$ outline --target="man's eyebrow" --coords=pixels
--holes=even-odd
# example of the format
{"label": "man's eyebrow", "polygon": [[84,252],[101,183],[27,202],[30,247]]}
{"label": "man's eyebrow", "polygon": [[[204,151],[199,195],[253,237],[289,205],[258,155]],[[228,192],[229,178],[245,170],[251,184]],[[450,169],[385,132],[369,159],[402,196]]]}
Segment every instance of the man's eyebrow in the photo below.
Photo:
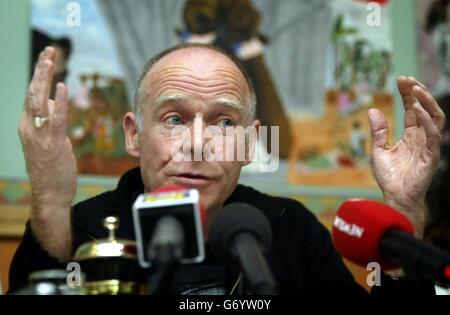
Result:
{"label": "man's eyebrow", "polygon": [[[229,97],[224,96],[222,97],[218,97],[208,101],[208,105],[217,106],[217,105],[230,107],[240,112],[244,112],[244,107],[240,101]],[[156,110],[165,104],[169,102],[173,102],[188,101],[189,97],[182,93],[175,92],[159,97],[153,104],[153,109]]]}
{"label": "man's eyebrow", "polygon": [[233,98],[225,97],[220,97],[213,99],[208,102],[209,105],[215,105],[228,106],[240,112],[243,112],[244,107],[240,101]]}
{"label": "man's eyebrow", "polygon": [[153,109],[156,110],[162,106],[163,105],[169,102],[176,102],[188,100],[186,99],[189,98],[185,95],[181,93],[174,92],[160,97],[153,103]]}

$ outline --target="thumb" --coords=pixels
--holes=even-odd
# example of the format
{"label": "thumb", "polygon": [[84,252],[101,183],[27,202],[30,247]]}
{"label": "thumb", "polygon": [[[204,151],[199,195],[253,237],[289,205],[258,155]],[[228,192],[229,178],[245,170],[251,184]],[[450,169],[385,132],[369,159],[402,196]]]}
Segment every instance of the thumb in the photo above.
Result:
{"label": "thumb", "polygon": [[370,126],[371,130],[371,134],[373,142],[373,149],[380,148],[385,148],[386,144],[388,144],[388,123],[386,118],[384,114],[379,110],[372,107],[368,112]]}

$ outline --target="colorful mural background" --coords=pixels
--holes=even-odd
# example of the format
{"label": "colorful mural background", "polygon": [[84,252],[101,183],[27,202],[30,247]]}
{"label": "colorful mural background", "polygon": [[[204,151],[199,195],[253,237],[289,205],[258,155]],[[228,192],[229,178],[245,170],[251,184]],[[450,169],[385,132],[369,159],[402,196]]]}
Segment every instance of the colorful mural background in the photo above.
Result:
{"label": "colorful mural background", "polygon": [[[225,49],[239,58],[254,81],[258,102],[257,115],[264,126],[279,126],[279,154],[282,166],[273,175],[286,185],[353,187],[375,188],[376,184],[370,170],[370,138],[367,111],[371,106],[384,110],[392,129],[391,142],[395,133],[392,68],[392,47],[390,23],[390,4],[385,0],[379,7],[381,26],[368,25],[367,2],[344,0],[307,2],[258,0],[260,1],[166,1],[164,5],[156,1],[148,1],[137,8],[128,6],[125,0],[120,5],[108,0],[79,2],[83,12],[83,25],[79,28],[68,28],[60,16],[67,0],[49,0],[44,3],[32,0],[32,27],[53,39],[67,38],[71,42],[72,52],[67,60],[67,81],[71,94],[70,134],[77,155],[80,174],[118,175],[138,163],[125,155],[121,122],[123,114],[131,108],[133,89],[133,76],[138,70],[131,70],[132,58],[140,50],[149,51],[145,58],[149,58],[155,47],[148,48],[124,49],[127,40],[121,33],[121,20],[140,10],[135,23],[151,17],[151,30],[147,35],[156,37],[154,44],[160,50],[181,42],[190,42],[201,39]],[[261,54],[244,58],[242,43],[254,40],[261,46]],[[258,167],[248,167],[243,173],[258,176]],[[136,36],[136,40],[143,36],[135,26],[128,37]],[[270,141],[262,141],[261,148],[267,147],[271,152]],[[112,17],[111,10],[118,13]]]}

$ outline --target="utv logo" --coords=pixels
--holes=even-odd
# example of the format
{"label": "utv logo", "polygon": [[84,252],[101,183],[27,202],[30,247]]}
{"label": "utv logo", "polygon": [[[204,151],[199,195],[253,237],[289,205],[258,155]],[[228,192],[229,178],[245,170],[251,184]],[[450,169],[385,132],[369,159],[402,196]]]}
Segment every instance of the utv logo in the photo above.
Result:
{"label": "utv logo", "polygon": [[362,237],[365,229],[355,224],[351,224],[347,222],[338,216],[336,216],[333,225],[340,231],[350,236],[360,238]]}
{"label": "utv logo", "polygon": [[144,198],[144,202],[151,202],[163,200],[177,200],[187,198],[189,197],[189,191],[187,191],[185,192],[163,193],[159,194],[153,194],[149,195]]}

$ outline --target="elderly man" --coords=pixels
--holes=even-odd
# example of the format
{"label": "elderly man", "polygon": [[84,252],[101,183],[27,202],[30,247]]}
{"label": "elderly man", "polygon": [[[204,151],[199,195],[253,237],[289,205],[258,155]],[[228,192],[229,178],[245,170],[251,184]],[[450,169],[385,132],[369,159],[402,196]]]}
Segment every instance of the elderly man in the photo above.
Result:
{"label": "elderly man", "polygon": [[[236,61],[214,47],[196,44],[180,46],[162,52],[147,63],[138,83],[135,96],[135,112],[126,113],[123,122],[128,154],[139,159],[140,167],[123,174],[116,189],[72,206],[77,186],[77,168],[70,141],[66,134],[67,124],[68,94],[66,86],[59,82],[54,100],[48,100],[55,61],[55,50],[47,47],[41,54],[26,98],[24,114],[19,129],[32,189],[32,206],[31,219],[11,267],[10,280],[12,291],[24,285],[28,274],[32,270],[65,267],[63,263],[69,261],[75,249],[83,242],[106,236],[101,223],[103,218],[109,215],[117,215],[122,223],[117,235],[122,238],[135,239],[130,208],[138,193],[170,184],[176,184],[199,189],[207,211],[208,222],[226,204],[238,201],[248,203],[262,210],[272,225],[274,241],[268,256],[268,262],[278,283],[280,293],[321,293],[359,294],[364,292],[355,282],[334,249],[328,232],[304,206],[291,199],[272,197],[245,186],[237,184],[242,167],[249,163],[249,154],[242,160],[224,161],[219,159],[177,160],[173,158],[173,148],[187,141],[173,130],[181,126],[190,131],[189,155],[204,144],[207,133],[194,131],[213,126],[220,131],[233,126],[252,126],[258,130],[259,122],[254,119],[255,101],[252,85],[248,77]],[[409,216],[416,228],[417,236],[422,236],[424,199],[439,157],[440,132],[444,124],[444,115],[426,87],[411,77],[399,77],[398,86],[405,109],[405,129],[402,139],[393,146],[388,145],[388,127],[386,118],[379,110],[371,109],[369,114],[373,143],[373,161],[374,173],[387,203]],[[176,280],[180,293],[207,293],[212,286],[215,293],[231,293],[239,280],[237,271],[222,265],[208,253],[205,263],[185,267]],[[227,142],[225,146],[236,144]]]}

